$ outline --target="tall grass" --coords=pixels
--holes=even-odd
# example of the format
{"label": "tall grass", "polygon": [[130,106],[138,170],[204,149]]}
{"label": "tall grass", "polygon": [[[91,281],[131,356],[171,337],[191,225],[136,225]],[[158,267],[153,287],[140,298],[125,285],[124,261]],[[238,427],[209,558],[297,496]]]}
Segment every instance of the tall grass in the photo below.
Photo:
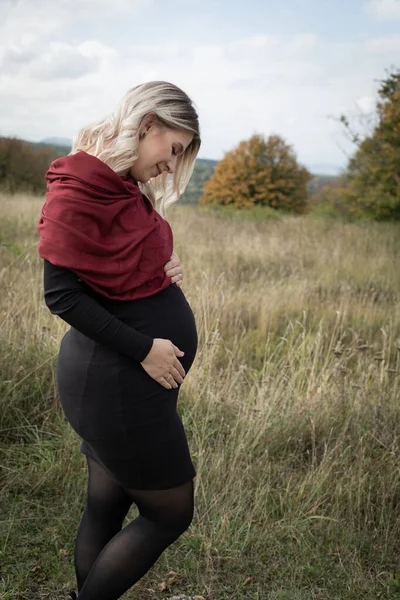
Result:
{"label": "tall grass", "polygon": [[[129,598],[168,598],[176,594],[200,594],[208,600],[241,599],[299,600],[370,599],[399,597],[400,427],[400,226],[392,224],[355,224],[309,217],[230,219],[208,210],[176,205],[170,212],[176,250],[185,268],[184,291],[195,313],[199,334],[199,353],[181,392],[179,407],[197,470],[195,518],[189,530],[165,552],[148,574],[125,596]],[[1,599],[59,598],[74,582],[72,555],[74,537],[85,499],[86,472],[77,437],[65,419],[58,402],[53,371],[59,343],[68,325],[50,314],[42,299],[42,264],[35,251],[38,238],[34,227],[42,201],[24,196],[1,199],[0,246],[1,450],[2,454]],[[183,577],[181,583],[161,591],[171,569]],[[128,518],[137,515],[133,507]]]}

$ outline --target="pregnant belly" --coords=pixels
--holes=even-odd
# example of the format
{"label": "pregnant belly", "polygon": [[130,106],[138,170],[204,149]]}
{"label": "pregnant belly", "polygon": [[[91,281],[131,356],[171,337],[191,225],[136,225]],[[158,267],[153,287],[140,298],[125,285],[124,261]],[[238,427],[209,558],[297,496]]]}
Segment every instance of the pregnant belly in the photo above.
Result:
{"label": "pregnant belly", "polygon": [[[88,440],[117,435],[121,431],[139,429],[157,421],[168,421],[174,413],[179,389],[167,390],[149,376],[135,360],[89,338],[72,327],[63,338],[57,362],[57,382],[60,399],[69,422],[79,435]],[[168,339],[186,354],[179,359],[187,374],[195,358],[198,342],[195,318],[182,290],[173,284],[164,290],[153,296],[128,302],[120,302],[108,307],[118,318],[139,331],[153,337]]]}
{"label": "pregnant belly", "polygon": [[190,368],[197,351],[198,339],[195,318],[188,302],[182,290],[177,285],[173,284],[164,290],[153,296],[137,300],[119,307],[117,316],[126,324],[151,337],[168,339],[180,349],[185,352],[185,358],[180,361],[186,363],[185,369]]}
{"label": "pregnant belly", "polygon": [[[119,301],[107,302],[101,299],[102,305],[126,324],[140,332],[155,338],[168,339],[181,350],[185,352],[185,356],[180,359],[187,372],[194,360],[197,350],[198,343],[197,330],[194,314],[182,290],[174,284],[171,285],[155,295],[131,301]],[[104,345],[89,338],[74,328],[71,327],[69,345],[76,343],[78,355],[90,353],[95,344],[98,350]],[[111,348],[103,347],[110,354],[122,356]]]}

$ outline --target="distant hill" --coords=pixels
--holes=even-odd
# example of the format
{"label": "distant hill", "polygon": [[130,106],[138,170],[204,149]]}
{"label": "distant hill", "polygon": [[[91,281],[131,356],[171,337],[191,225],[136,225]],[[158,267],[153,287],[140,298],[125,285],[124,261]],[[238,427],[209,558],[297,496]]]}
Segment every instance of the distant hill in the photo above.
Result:
{"label": "distant hill", "polygon": [[326,186],[330,187],[336,185],[339,179],[339,176],[325,175],[315,175],[310,181],[308,185],[308,192],[311,197],[319,192],[322,188]]}
{"label": "distant hill", "polygon": [[63,146],[71,148],[72,146],[72,140],[68,138],[58,137],[48,137],[44,139],[40,141],[40,143],[48,145],[59,146]]}
{"label": "distant hill", "polygon": [[329,163],[315,163],[306,165],[307,169],[313,174],[317,176],[318,175],[338,177],[343,169],[337,165]]}
{"label": "distant hill", "polygon": [[48,150],[55,158],[67,155],[71,150],[71,146],[59,145],[53,143],[49,143],[42,141],[40,142],[27,142],[35,148]]}
{"label": "distant hill", "polygon": [[183,204],[190,204],[194,205],[198,204],[199,200],[203,193],[203,186],[211,177],[218,162],[210,159],[197,159],[195,163],[193,174],[185,191],[180,200]]}

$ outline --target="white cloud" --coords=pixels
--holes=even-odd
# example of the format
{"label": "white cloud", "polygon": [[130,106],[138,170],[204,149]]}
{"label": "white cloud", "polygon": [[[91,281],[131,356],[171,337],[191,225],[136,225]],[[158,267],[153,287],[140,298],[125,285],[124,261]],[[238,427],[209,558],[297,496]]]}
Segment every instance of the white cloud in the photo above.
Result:
{"label": "white cloud", "polygon": [[400,57],[400,35],[393,35],[391,36],[381,37],[368,40],[365,44],[366,51],[372,54],[395,54],[397,53]]}
{"label": "white cloud", "polygon": [[368,0],[365,5],[365,8],[368,15],[374,19],[385,21],[386,20],[400,19],[400,0]]}
{"label": "white cloud", "polygon": [[64,42],[50,42],[42,48],[37,45],[32,45],[30,50],[11,47],[7,49],[0,49],[0,65],[2,74],[12,74],[15,78],[16,74],[34,80],[47,80],[72,79],[81,77],[89,73],[98,71],[102,62],[114,57],[116,53],[113,49],[95,40],[89,40],[75,46]]}
{"label": "white cloud", "polygon": [[122,17],[130,18],[144,7],[150,8],[155,0],[33,0],[0,0],[0,46],[3,47],[12,44],[19,46],[29,45],[38,40],[64,30],[68,25],[78,20],[89,19],[93,20]]}
{"label": "white cloud", "polygon": [[[114,15],[119,12],[123,12],[127,15],[142,7],[150,4],[149,0],[112,0],[112,2],[109,0],[58,0],[56,1],[70,10],[78,11],[82,11],[84,16],[93,16],[95,11],[96,16],[99,16],[100,12]],[[42,2],[50,6],[54,6],[54,0],[39,0]]]}
{"label": "white cloud", "polygon": [[87,74],[98,70],[99,60],[99,56],[85,56],[80,52],[79,47],[71,47],[70,45],[62,43],[52,43],[46,51],[32,63],[29,75],[32,78],[46,80],[51,80],[55,82],[60,79],[73,79],[81,77]]}
{"label": "white cloud", "polygon": [[356,106],[360,109],[363,114],[367,114],[368,115],[375,110],[376,104],[376,99],[374,96],[368,95],[370,96],[365,96],[358,98],[356,102]]}
{"label": "white cloud", "polygon": [[[301,162],[331,162],[343,164],[346,158],[339,146],[345,144],[342,129],[336,119],[342,114],[357,114],[371,105],[377,86],[376,79],[383,76],[391,54],[396,54],[398,37],[372,39],[363,43],[332,43],[313,34],[291,35],[255,35],[216,44],[185,44],[167,34],[158,44],[151,38],[148,44],[127,42],[118,47],[118,30],[109,28],[104,38],[97,34],[102,28],[88,32],[82,25],[79,36],[75,34],[79,20],[73,15],[94,14],[93,23],[97,23],[98,13],[115,17],[114,7],[127,19],[128,11],[142,9],[157,0],[115,0],[110,3],[105,0],[21,0],[8,10],[5,26],[2,20],[5,5],[0,1],[0,135],[14,135],[35,140],[50,136],[72,137],[79,128],[108,114],[128,89],[146,80],[159,79],[172,81],[181,87],[194,99],[199,111],[203,141],[201,156],[217,158],[256,131],[263,134],[278,133],[293,145]],[[132,41],[137,26],[133,20]]]}

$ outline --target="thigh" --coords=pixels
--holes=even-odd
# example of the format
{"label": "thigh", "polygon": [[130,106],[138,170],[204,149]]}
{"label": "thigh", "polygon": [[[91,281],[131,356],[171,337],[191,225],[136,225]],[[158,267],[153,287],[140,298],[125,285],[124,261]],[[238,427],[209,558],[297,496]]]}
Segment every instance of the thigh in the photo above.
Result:
{"label": "thigh", "polygon": [[108,519],[113,516],[118,520],[124,519],[133,501],[129,493],[120,486],[103,468],[103,467],[92,458],[87,456],[88,470],[88,478],[87,505],[92,514],[95,513]]}
{"label": "thigh", "polygon": [[160,490],[151,490],[125,489],[132,500],[137,506],[141,515],[154,521],[162,522],[167,524],[182,523],[189,524],[193,518],[194,504],[194,486],[192,479],[187,482],[176,487]]}

